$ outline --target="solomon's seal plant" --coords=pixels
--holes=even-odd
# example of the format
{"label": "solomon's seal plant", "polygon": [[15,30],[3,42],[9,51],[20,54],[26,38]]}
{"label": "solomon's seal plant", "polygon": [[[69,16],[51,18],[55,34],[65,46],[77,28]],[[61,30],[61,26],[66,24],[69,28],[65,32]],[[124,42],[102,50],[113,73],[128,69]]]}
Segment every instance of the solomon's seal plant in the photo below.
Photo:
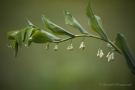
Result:
{"label": "solomon's seal plant", "polygon": [[[107,43],[107,47],[112,50],[111,51],[110,53],[109,51],[106,57],[109,63],[112,60],[114,60],[114,52],[117,52],[123,56],[124,56],[129,69],[135,74],[135,59],[129,47],[125,37],[123,34],[119,33],[118,32],[114,42],[110,41],[102,25],[101,18],[98,16],[93,14],[92,9],[91,11],[90,3],[89,3],[86,9],[86,14],[88,18],[88,24],[92,30],[98,33],[100,35],[98,36],[94,35],[86,31],[77,21],[68,11],[64,11],[65,21],[65,23],[77,29],[82,33],[78,35],[76,35],[55,24],[49,20],[46,16],[42,15],[41,17],[44,24],[46,28],[52,31],[52,33],[50,33],[46,31],[41,29],[34,25],[26,18],[27,24],[28,25],[27,27],[20,30],[9,31],[7,34],[8,36],[8,40],[13,40],[13,42],[11,46],[8,47],[14,48],[14,55],[16,58],[18,51],[18,46],[21,47],[23,42],[27,48],[29,46],[33,43],[48,43],[46,47],[46,49],[50,49],[49,48],[50,43],[56,43],[56,45],[54,47],[54,51],[57,51],[58,49],[58,44],[65,41],[71,40],[67,48],[68,51],[74,50],[73,49],[72,39],[79,37],[83,37],[83,39],[79,47],[79,49],[83,50],[85,48],[84,39],[84,38],[89,37],[99,39]],[[104,56],[103,49],[102,51],[101,44],[98,50],[97,55],[97,56],[101,58]],[[56,36],[57,35],[64,35],[68,36],[68,38],[62,39]]]}

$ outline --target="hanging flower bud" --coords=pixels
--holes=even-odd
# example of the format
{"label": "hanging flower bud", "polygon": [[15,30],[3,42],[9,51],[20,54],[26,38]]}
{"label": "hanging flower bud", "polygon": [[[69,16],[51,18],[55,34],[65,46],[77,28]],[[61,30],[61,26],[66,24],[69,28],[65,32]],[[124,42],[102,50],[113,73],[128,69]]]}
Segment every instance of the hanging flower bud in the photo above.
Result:
{"label": "hanging flower bud", "polygon": [[73,50],[73,46],[74,45],[70,44],[70,50]]}
{"label": "hanging flower bud", "polygon": [[111,56],[111,60],[114,60],[114,53],[112,53]]}
{"label": "hanging flower bud", "polygon": [[55,45],[54,50],[55,51],[59,50],[58,49],[58,45]]}
{"label": "hanging flower bud", "polygon": [[70,51],[70,43],[69,46],[67,48],[68,51]]}
{"label": "hanging flower bud", "polygon": [[85,44],[83,42],[83,45],[81,49],[82,50],[86,49],[85,48]]}
{"label": "hanging flower bud", "polygon": [[79,49],[81,49],[83,45],[83,41],[80,45]]}
{"label": "hanging flower bud", "polygon": [[112,58],[110,54],[108,57],[108,62],[110,62]]}
{"label": "hanging flower bud", "polygon": [[101,55],[100,54],[100,48],[97,53],[97,56]]}
{"label": "hanging flower bud", "polygon": [[80,45],[79,49],[83,50],[84,48],[85,50],[85,45],[83,41]]}
{"label": "hanging flower bud", "polygon": [[46,49],[47,51],[49,48],[49,44],[47,44]]}
{"label": "hanging flower bud", "polygon": [[100,52],[99,57],[102,58],[104,54],[102,50],[100,50]]}
{"label": "hanging flower bud", "polygon": [[71,51],[72,49],[73,51],[73,46],[74,45],[70,44],[69,45],[67,48],[67,50]]}
{"label": "hanging flower bud", "polygon": [[110,53],[109,51],[106,57],[107,59],[109,57]]}
{"label": "hanging flower bud", "polygon": [[108,58],[108,62],[112,60],[114,60],[114,53],[113,53],[109,55]]}

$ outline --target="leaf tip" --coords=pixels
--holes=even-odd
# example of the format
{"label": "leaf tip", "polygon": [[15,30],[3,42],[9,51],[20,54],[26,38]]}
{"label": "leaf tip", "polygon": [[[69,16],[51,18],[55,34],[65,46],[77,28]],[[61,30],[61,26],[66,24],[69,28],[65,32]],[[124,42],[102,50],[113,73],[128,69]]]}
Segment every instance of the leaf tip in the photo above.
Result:
{"label": "leaf tip", "polygon": [[87,6],[88,7],[90,7],[90,0]]}
{"label": "leaf tip", "polygon": [[66,10],[63,11],[65,12],[63,13],[68,14],[68,11]]}
{"label": "leaf tip", "polygon": [[89,13],[90,7],[90,2],[89,2],[86,8],[86,15],[90,14]]}
{"label": "leaf tip", "polygon": [[126,37],[122,34],[118,32],[117,35],[119,37],[123,37],[124,38]]}
{"label": "leaf tip", "polygon": [[90,4],[90,0],[88,4],[89,6]]}
{"label": "leaf tip", "polygon": [[41,14],[41,18],[45,17],[43,16],[45,15]]}
{"label": "leaf tip", "polygon": [[26,17],[25,18],[28,26],[34,26]]}

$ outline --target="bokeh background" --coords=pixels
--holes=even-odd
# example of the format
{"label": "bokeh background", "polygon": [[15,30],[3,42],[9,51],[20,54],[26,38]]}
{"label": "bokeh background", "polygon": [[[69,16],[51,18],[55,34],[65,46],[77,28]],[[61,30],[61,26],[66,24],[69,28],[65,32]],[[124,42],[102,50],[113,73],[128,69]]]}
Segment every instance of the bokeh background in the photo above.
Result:
{"label": "bokeh background", "polygon": [[[128,90],[134,90],[135,84],[135,77],[128,68],[123,57],[117,53],[115,53],[115,60],[108,63],[106,58],[99,59],[96,55],[99,45],[102,41],[91,38],[85,38],[86,49],[82,51],[78,49],[81,42],[82,38],[73,39],[73,43],[74,49],[73,51],[67,51],[66,49],[70,41],[64,42],[59,44],[59,50],[56,52],[52,50],[55,44],[51,44],[49,50],[45,50],[46,44],[33,44],[28,48],[24,47],[19,49],[18,57],[15,58],[13,55],[13,49],[8,48],[6,44],[11,44],[11,42],[7,40],[7,32],[11,30],[19,30],[26,27],[26,23],[25,18],[26,17],[35,25],[42,29],[46,30],[50,32],[49,30],[45,28],[42,22],[41,17],[41,13],[49,17],[51,21],[71,32],[75,34],[79,34],[79,31],[65,24],[64,20],[63,11],[68,10],[86,30],[93,34],[97,34],[90,29],[87,23],[87,17],[85,14],[85,10],[87,5],[89,1],[91,2],[91,6],[94,13],[102,18],[103,25],[110,39],[114,42],[117,32],[119,32],[125,35],[132,51],[135,56],[135,35],[134,37],[135,29],[135,1],[133,0],[4,0],[0,2],[0,90],[100,90]],[[109,84],[115,83],[123,84],[131,84],[131,86],[100,86],[104,84]],[[106,47],[106,43],[103,43],[102,48],[105,54],[110,50]]]}

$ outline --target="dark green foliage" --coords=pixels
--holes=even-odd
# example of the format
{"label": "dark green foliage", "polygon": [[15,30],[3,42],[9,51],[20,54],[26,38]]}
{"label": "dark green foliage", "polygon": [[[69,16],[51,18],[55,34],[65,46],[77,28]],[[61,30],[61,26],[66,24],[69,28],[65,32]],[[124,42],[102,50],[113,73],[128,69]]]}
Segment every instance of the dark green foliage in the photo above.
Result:
{"label": "dark green foliage", "polygon": [[79,31],[83,34],[89,34],[76,20],[71,14],[66,11],[64,11],[65,21],[65,23],[79,30],[81,30]]}
{"label": "dark green foliage", "polygon": [[121,51],[123,56],[124,56],[126,61],[129,68],[130,70],[131,68],[131,70],[135,75],[135,59],[132,53],[126,40],[125,36],[119,33],[118,32],[115,42],[116,46],[118,46],[118,47]]}
{"label": "dark green foliage", "polygon": [[93,30],[98,33],[101,37],[102,38],[107,41],[109,40],[103,28],[101,18],[98,16],[93,14],[93,13],[90,7],[90,3],[89,3],[86,9],[86,14],[88,18],[88,23],[92,30]]}
{"label": "dark green foliage", "polygon": [[75,37],[75,35],[71,33],[57,25],[53,23],[47,18],[43,15],[42,14],[42,19],[46,27],[47,28],[52,31],[53,34],[58,35],[66,35],[71,37]]}

